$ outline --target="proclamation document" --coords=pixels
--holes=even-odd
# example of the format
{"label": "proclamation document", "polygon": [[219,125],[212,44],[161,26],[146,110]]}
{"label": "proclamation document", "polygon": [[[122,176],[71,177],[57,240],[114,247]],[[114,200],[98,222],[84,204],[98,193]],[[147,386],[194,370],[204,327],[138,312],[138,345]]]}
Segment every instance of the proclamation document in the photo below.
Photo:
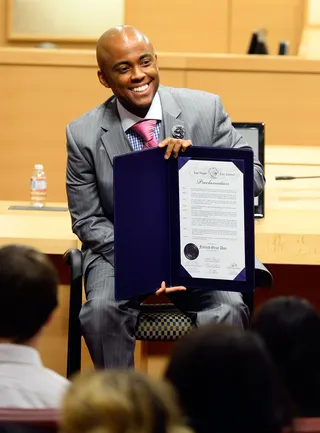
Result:
{"label": "proclamation document", "polygon": [[196,278],[246,281],[245,270],[245,240],[244,217],[244,174],[239,168],[242,162],[224,161],[200,160],[180,157],[179,184],[180,231],[180,246],[181,264],[191,277]]}

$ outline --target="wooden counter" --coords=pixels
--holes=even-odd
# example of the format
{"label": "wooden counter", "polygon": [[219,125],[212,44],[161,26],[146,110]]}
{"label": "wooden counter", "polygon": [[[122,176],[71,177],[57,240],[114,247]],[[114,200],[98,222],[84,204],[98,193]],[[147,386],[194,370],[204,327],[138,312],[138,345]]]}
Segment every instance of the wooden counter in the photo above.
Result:
{"label": "wooden counter", "polygon": [[[166,70],[188,70],[231,71],[254,72],[272,72],[317,74],[320,73],[320,59],[315,59],[311,60],[294,56],[267,56],[236,54],[225,54],[173,52],[157,52],[160,69]],[[96,57],[95,50],[58,49],[17,48],[9,47],[0,47],[0,65],[14,65],[76,67],[83,67],[97,69]]]}

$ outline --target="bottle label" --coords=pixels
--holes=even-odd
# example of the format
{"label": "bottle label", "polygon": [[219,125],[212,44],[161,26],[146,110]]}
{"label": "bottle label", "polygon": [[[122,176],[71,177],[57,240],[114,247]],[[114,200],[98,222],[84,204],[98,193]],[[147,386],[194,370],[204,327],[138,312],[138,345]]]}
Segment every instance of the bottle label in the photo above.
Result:
{"label": "bottle label", "polygon": [[31,190],[36,191],[46,191],[47,185],[46,179],[31,179],[30,188]]}

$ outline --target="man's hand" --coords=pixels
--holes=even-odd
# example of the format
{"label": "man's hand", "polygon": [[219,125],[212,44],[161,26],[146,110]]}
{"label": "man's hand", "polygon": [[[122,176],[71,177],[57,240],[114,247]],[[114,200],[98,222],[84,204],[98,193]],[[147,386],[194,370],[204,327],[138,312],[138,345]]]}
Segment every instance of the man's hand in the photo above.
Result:
{"label": "man's hand", "polygon": [[165,154],[165,159],[168,159],[171,155],[173,152],[173,155],[176,159],[178,156],[180,149],[183,153],[189,146],[193,145],[192,144],[191,140],[187,140],[172,138],[167,138],[160,143],[159,142],[158,147],[162,148],[167,146],[167,148]]}
{"label": "man's hand", "polygon": [[161,284],[160,290],[159,288],[155,293],[156,295],[172,293],[172,292],[181,291],[185,291],[187,290],[186,287],[182,286],[176,286],[167,288],[166,285],[167,284],[163,281]]}

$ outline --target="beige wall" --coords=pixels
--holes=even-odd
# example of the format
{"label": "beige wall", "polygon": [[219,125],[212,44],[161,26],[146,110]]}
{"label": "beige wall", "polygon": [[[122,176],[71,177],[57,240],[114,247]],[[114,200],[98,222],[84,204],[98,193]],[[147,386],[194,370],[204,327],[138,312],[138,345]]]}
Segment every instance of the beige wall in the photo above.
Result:
{"label": "beige wall", "polygon": [[[125,23],[139,27],[148,34],[153,41],[157,50],[162,51],[222,53],[224,52],[245,53],[247,49],[251,33],[255,28],[264,27],[268,32],[268,43],[271,53],[276,55],[279,40],[290,40],[290,54],[296,54],[301,35],[303,14],[302,9],[304,0],[200,0],[196,3],[192,0],[154,0],[146,5],[145,0],[126,0],[125,17]],[[23,46],[35,46],[35,43],[7,43],[5,33],[5,0],[0,0],[0,45]],[[78,48],[92,48],[94,44],[83,44],[61,43],[61,47]]]}

